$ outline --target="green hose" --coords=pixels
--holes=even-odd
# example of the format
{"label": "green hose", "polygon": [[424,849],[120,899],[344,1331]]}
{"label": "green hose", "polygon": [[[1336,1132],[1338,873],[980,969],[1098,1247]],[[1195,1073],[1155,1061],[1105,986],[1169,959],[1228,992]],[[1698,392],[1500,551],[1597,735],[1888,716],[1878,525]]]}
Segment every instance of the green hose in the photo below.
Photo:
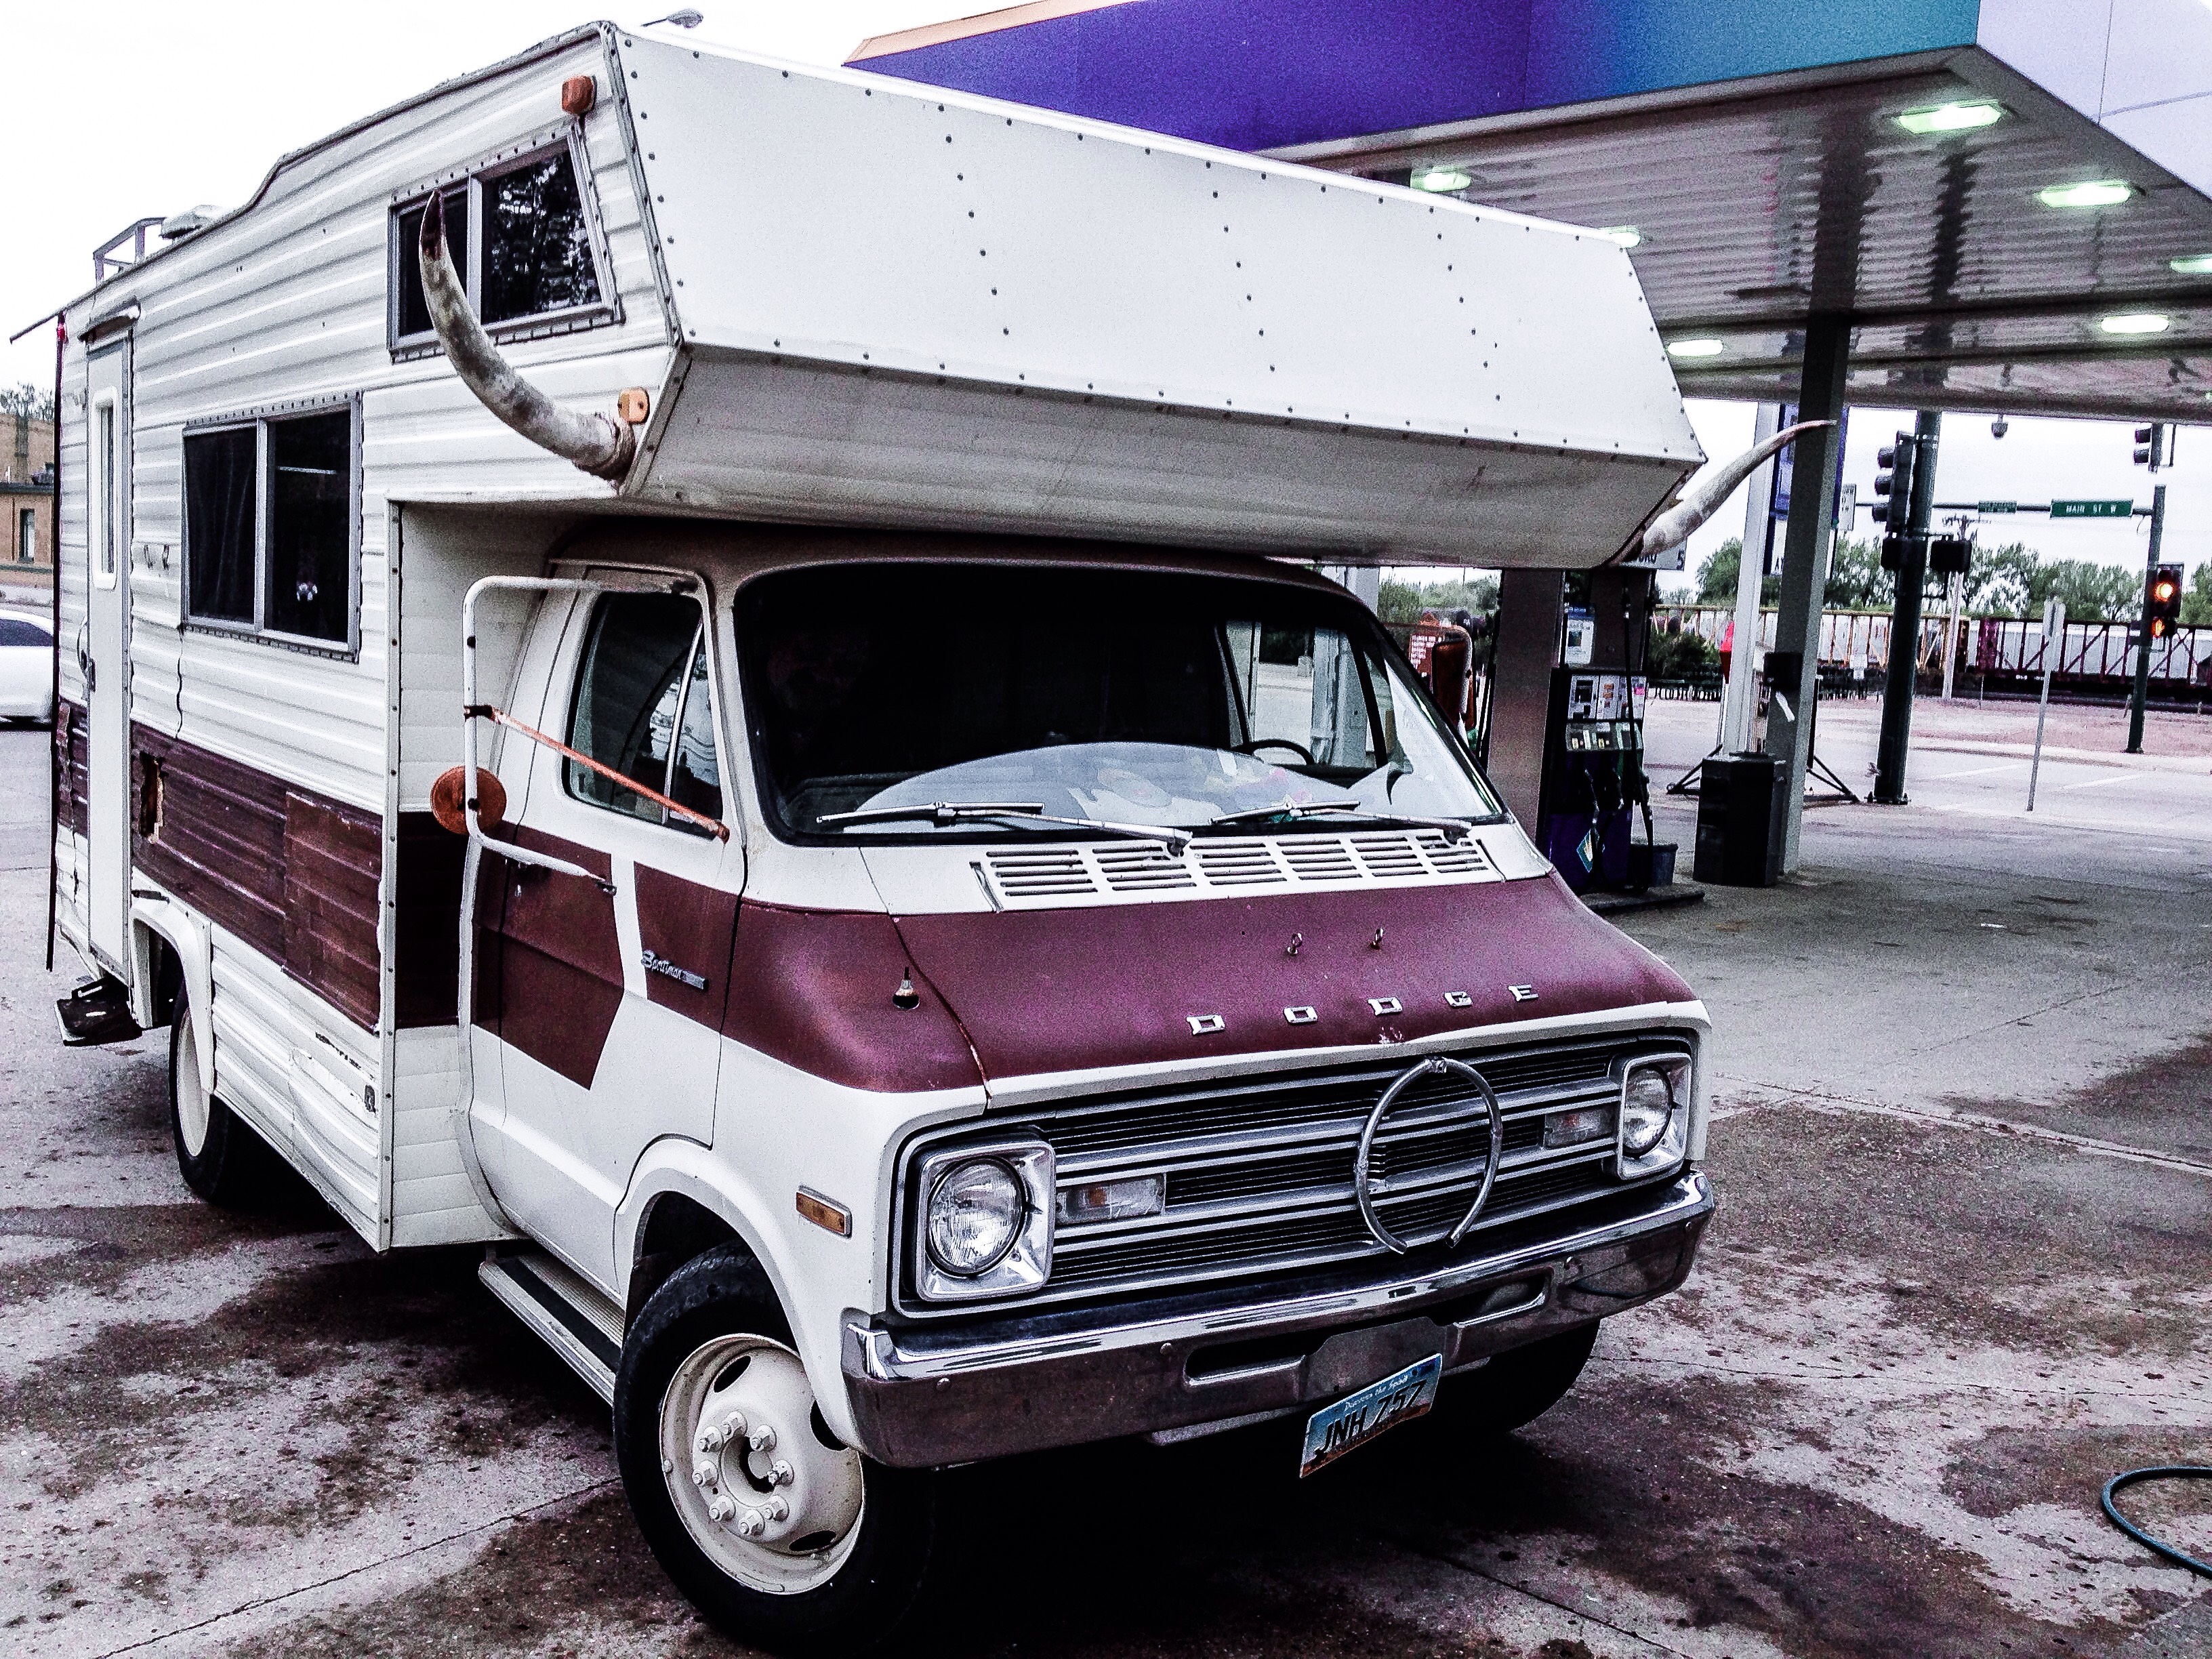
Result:
{"label": "green hose", "polygon": [[2206,1577],[2212,1577],[2212,1563],[2193,1557],[2151,1535],[2121,1515],[2113,1501],[2116,1492],[2141,1481],[2166,1479],[2212,1480],[2212,1466],[2152,1466],[2132,1470],[2113,1476],[2104,1486],[2100,1502],[2106,1516],[2125,1534],[2163,1558]]}

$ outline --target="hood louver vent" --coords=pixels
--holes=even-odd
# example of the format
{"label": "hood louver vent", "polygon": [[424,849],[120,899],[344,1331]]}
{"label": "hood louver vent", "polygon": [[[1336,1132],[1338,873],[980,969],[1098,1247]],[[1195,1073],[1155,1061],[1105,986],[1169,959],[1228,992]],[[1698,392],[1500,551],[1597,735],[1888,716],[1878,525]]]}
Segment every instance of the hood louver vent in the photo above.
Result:
{"label": "hood louver vent", "polygon": [[1103,902],[1200,898],[1269,888],[1314,890],[1502,879],[1479,840],[1451,842],[1437,830],[1195,840],[1180,858],[1158,845],[1137,842],[995,850],[986,854],[980,867],[996,900],[1006,908],[1033,908]]}

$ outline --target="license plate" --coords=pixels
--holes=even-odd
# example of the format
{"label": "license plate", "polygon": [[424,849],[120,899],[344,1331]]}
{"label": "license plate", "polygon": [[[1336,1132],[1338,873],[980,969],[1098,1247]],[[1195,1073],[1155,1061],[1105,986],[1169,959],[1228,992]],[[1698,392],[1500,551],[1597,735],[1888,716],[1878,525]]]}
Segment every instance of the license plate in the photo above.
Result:
{"label": "license plate", "polygon": [[1433,1355],[1317,1412],[1308,1421],[1299,1474],[1302,1479],[1399,1424],[1425,1414],[1433,1405],[1442,1370],[1442,1356]]}

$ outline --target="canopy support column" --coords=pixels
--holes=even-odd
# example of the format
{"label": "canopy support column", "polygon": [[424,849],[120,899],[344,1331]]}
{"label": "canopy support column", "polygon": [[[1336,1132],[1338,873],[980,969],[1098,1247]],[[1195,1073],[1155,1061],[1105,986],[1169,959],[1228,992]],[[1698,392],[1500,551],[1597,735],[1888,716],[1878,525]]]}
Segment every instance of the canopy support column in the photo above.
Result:
{"label": "canopy support column", "polygon": [[[1836,506],[1838,423],[1806,433],[1795,441],[1774,655],[1785,669],[1784,681],[1771,687],[1765,750],[1787,766],[1785,837],[1781,866],[1786,874],[1798,868],[1803,797],[1812,749],[1824,582],[1829,560]],[[1844,410],[1850,330],[1847,315],[1817,313],[1808,320],[1803,354],[1797,420],[1839,423]],[[1789,683],[1788,666],[1795,665],[1794,684]],[[1747,546],[1746,558],[1758,556]]]}

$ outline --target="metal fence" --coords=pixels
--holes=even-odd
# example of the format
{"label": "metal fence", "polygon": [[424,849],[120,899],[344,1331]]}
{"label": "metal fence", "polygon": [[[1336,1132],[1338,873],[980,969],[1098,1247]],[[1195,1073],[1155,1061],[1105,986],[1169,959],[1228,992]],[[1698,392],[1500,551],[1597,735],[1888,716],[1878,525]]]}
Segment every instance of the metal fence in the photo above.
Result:
{"label": "metal fence", "polygon": [[[1965,617],[1957,626],[1954,646],[1959,669],[1996,679],[2040,679],[2045,652],[2039,622],[2008,618]],[[1839,691],[1856,684],[1859,674],[1876,680],[1887,670],[1892,620],[1889,612],[1825,611],[1821,617],[1820,658],[1824,692],[1836,675]],[[2052,659],[2055,679],[2114,687],[2132,678],[2134,625],[2127,623],[2069,623]],[[2182,627],[2151,648],[2150,675],[2154,684],[2165,684],[2167,690],[2212,683],[2212,627]],[[1673,621],[1719,648],[1734,617],[1731,606],[1662,606],[1653,612],[1654,625],[1665,629]],[[1922,619],[1917,659],[1922,672],[1942,672],[1945,618],[1940,614]],[[1760,613],[1759,647],[1772,648],[1778,612],[1767,609]]]}

